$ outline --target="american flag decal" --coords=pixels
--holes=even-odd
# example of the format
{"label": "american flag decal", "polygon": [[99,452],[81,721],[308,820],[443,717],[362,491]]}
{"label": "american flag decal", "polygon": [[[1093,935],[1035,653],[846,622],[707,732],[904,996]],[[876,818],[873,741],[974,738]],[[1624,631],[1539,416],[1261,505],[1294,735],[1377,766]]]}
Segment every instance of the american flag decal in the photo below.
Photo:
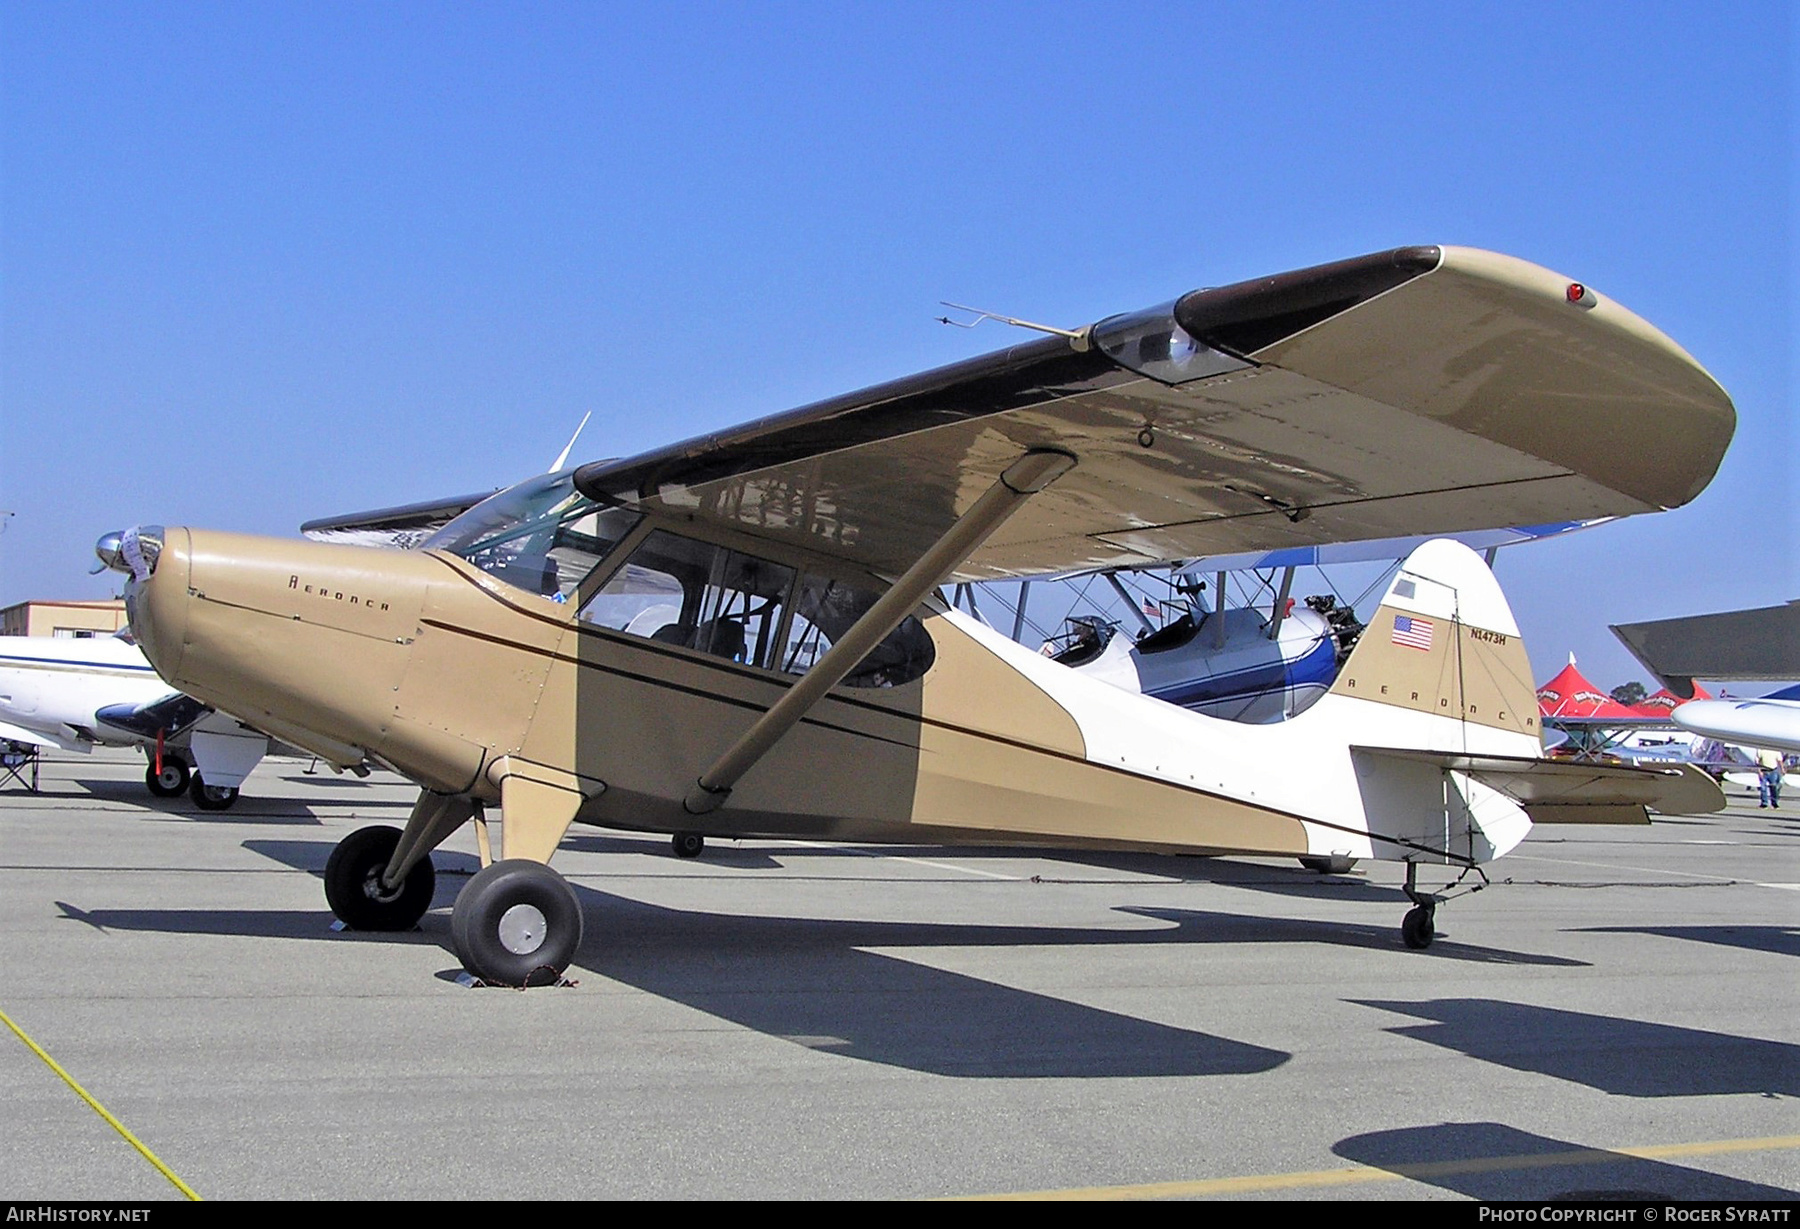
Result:
{"label": "american flag decal", "polygon": [[1433,626],[1431,621],[1416,617],[1396,615],[1390,641],[1395,644],[1427,651],[1432,648]]}

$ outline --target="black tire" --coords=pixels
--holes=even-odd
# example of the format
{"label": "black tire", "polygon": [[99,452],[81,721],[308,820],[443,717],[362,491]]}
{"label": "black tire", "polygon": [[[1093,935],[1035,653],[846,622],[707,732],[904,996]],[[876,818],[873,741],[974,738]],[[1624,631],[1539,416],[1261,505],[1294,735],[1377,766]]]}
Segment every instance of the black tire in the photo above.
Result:
{"label": "black tire", "polygon": [[377,825],[359,829],[341,840],[330,855],[325,872],[325,895],[334,915],[350,929],[368,931],[401,931],[413,928],[431,905],[435,890],[435,872],[429,857],[423,858],[414,866],[396,892],[382,892],[379,879],[400,840],[401,830],[389,826]]}
{"label": "black tire", "polygon": [[453,947],[468,972],[485,983],[516,987],[556,983],[573,958],[582,940],[583,920],[580,904],[567,880],[546,865],[523,859],[508,859],[491,864],[472,877],[457,897],[452,916]]}
{"label": "black tire", "polygon": [[238,787],[218,787],[207,785],[198,770],[191,773],[188,795],[199,809],[210,811],[222,811],[230,808],[239,797]]}
{"label": "black tire", "polygon": [[677,857],[687,859],[698,858],[704,852],[705,842],[703,835],[691,832],[678,832],[673,835],[671,844],[674,853]]}
{"label": "black tire", "polygon": [[189,789],[190,781],[190,769],[184,761],[172,755],[165,755],[162,760],[162,773],[159,778],[154,760],[147,765],[145,779],[147,787],[153,795],[164,798],[177,797]]}
{"label": "black tire", "polygon": [[1407,947],[1416,950],[1422,950],[1430,946],[1435,936],[1435,912],[1433,908],[1421,905],[1413,908],[1404,917],[1401,930],[1403,939]]}
{"label": "black tire", "polygon": [[1309,856],[1298,856],[1298,861],[1303,868],[1322,875],[1347,874],[1355,867],[1357,860],[1345,855]]}

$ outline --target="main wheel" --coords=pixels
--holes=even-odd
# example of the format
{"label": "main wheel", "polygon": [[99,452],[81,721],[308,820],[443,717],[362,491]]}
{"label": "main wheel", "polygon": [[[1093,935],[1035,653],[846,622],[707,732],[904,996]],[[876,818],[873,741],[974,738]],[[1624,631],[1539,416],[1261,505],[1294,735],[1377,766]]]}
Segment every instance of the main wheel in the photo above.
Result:
{"label": "main wheel", "polygon": [[540,863],[522,859],[508,859],[490,864],[470,879],[457,898],[452,915],[453,946],[468,972],[487,983],[517,987],[556,982],[581,944],[583,925],[582,910],[572,888],[561,875]]}
{"label": "main wheel", "polygon": [[706,844],[702,834],[690,832],[680,832],[672,836],[672,848],[676,856],[686,859],[698,858],[702,853]]}
{"label": "main wheel", "polygon": [[1403,920],[1401,931],[1403,939],[1407,947],[1417,950],[1422,950],[1430,946],[1435,936],[1435,911],[1430,905],[1419,905],[1408,911]]}
{"label": "main wheel", "polygon": [[205,783],[200,772],[192,772],[189,788],[189,793],[192,800],[201,810],[220,811],[228,809],[236,802],[240,790],[236,787],[224,787],[212,786]]}
{"label": "main wheel", "polygon": [[435,871],[428,856],[413,867],[396,890],[383,889],[380,878],[401,838],[400,829],[378,825],[359,829],[341,840],[330,855],[325,872],[325,895],[334,914],[350,929],[370,931],[399,931],[413,928],[430,906],[435,892]]}
{"label": "main wheel", "polygon": [[166,798],[179,796],[189,788],[190,772],[187,763],[172,755],[167,755],[163,757],[160,774],[154,761],[147,765],[145,777],[146,785],[153,795]]}
{"label": "main wheel", "polygon": [[1335,854],[1334,855],[1318,856],[1303,855],[1298,857],[1298,861],[1304,868],[1322,875],[1333,874],[1339,875],[1349,873],[1356,864],[1356,859],[1345,855]]}

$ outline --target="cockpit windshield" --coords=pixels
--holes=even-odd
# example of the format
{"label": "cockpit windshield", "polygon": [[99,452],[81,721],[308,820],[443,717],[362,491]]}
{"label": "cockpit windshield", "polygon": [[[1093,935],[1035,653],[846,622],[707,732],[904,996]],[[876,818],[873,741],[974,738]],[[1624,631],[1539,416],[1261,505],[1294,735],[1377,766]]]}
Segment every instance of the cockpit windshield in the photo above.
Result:
{"label": "cockpit windshield", "polygon": [[420,548],[442,550],[458,555],[503,582],[555,601],[565,601],[596,564],[635,525],[639,514],[620,508],[603,508],[574,489],[572,469],[533,478],[499,492],[454,518],[422,543]]}

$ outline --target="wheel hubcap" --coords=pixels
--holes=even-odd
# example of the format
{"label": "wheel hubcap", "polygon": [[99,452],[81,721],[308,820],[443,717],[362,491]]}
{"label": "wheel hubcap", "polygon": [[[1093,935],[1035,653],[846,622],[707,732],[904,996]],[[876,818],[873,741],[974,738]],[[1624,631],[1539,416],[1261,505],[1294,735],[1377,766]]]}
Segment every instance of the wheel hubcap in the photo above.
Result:
{"label": "wheel hubcap", "polygon": [[386,862],[371,868],[364,880],[363,887],[365,895],[372,901],[383,904],[393,903],[399,897],[404,887],[404,882],[390,891],[382,886],[382,874],[385,869]]}
{"label": "wheel hubcap", "polygon": [[508,951],[516,955],[528,955],[538,950],[544,943],[547,931],[547,922],[544,914],[533,905],[521,903],[508,908],[501,917],[498,929],[500,942]]}

